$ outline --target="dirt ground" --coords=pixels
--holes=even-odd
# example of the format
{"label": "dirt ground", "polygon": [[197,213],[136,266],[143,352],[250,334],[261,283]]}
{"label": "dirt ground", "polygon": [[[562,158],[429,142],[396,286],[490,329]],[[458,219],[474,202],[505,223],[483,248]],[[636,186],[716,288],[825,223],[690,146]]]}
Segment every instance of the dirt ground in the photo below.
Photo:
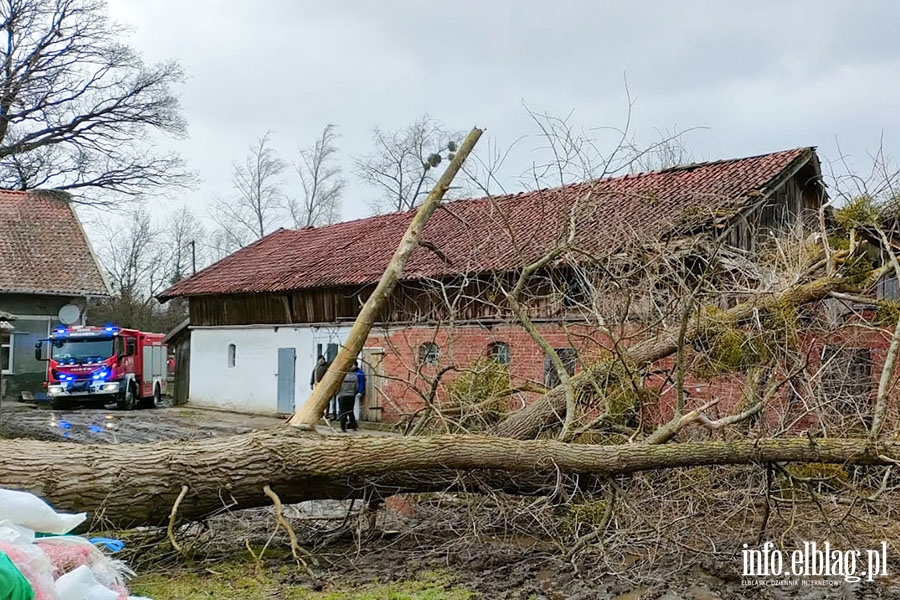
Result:
{"label": "dirt ground", "polygon": [[[740,575],[741,558],[737,545],[692,561],[664,552],[652,560],[635,554],[631,568],[613,570],[596,554],[588,554],[572,562],[563,559],[559,547],[539,537],[473,531],[464,509],[452,516],[423,497],[408,499],[413,508],[396,503],[379,513],[378,534],[358,544],[351,532],[323,543],[347,509],[347,503],[329,500],[292,505],[286,513],[303,545],[314,550],[319,563],[309,571],[291,559],[288,537],[276,530],[271,509],[257,509],[211,519],[204,530],[183,532],[181,542],[195,545],[191,561],[159,562],[147,555],[132,560],[140,573],[164,574],[168,581],[189,581],[214,571],[220,574],[219,582],[232,581],[235,588],[247,572],[258,587],[267,591],[258,598],[343,599],[410,599],[473,598],[520,600],[729,600],[745,598],[814,600],[820,598],[841,599],[900,598],[900,579],[896,575],[879,583],[839,584],[831,587],[773,586],[743,587]],[[440,588],[420,595],[394,592],[391,583],[417,582],[439,579]],[[245,589],[237,593],[219,592],[221,598],[257,598]],[[142,567],[141,560],[154,565],[149,571]],[[185,598],[196,588],[187,583]],[[146,580],[144,576],[135,581],[138,588]],[[264,557],[259,559],[260,549],[266,548]]]}
{"label": "dirt ground", "polygon": [[[156,592],[158,598],[327,598],[413,598],[417,599],[466,598],[550,600],[608,598],[618,600],[708,600],[742,598],[800,599],[900,598],[900,565],[893,565],[891,576],[876,583],[841,583],[833,587],[773,586],[743,586],[740,575],[741,564],[740,545],[732,540],[717,552],[685,560],[685,554],[644,547],[613,564],[590,552],[570,561],[564,558],[564,550],[548,536],[487,528],[481,531],[470,507],[450,496],[435,503],[434,497],[396,498],[378,511],[377,526],[361,541],[360,530],[348,525],[349,502],[319,501],[286,507],[285,513],[305,548],[312,550],[320,563],[309,572],[291,559],[288,538],[275,527],[271,509],[255,509],[211,518],[201,526],[188,525],[180,534],[182,545],[193,548],[189,560],[168,550],[164,532],[149,541],[139,541],[148,532],[105,532],[126,539],[130,549],[126,558],[137,571],[136,590],[168,590],[170,582],[187,581],[185,589],[197,589],[175,597]],[[283,425],[280,419],[182,407],[166,407],[125,412],[109,407],[105,409],[52,410],[47,407],[15,402],[0,405],[0,436],[92,443],[122,443],[218,436]],[[418,585],[424,579],[425,592],[410,592],[410,581]],[[215,597],[207,594],[211,581],[218,585]],[[322,428],[323,434],[340,435],[335,429]]]}

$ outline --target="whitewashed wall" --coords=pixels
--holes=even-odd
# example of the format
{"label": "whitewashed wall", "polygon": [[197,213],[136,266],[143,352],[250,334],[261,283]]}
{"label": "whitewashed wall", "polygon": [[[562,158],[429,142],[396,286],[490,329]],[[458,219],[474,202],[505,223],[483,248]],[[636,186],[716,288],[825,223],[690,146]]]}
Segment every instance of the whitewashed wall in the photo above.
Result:
{"label": "whitewashed wall", "polygon": [[[316,344],[342,343],[351,328],[343,327],[268,326],[256,328],[200,328],[191,330],[190,393],[189,404],[257,414],[277,414],[277,348],[295,347],[296,353],[295,406],[300,406],[310,395],[309,379],[316,360]],[[235,367],[228,367],[228,344],[236,344]]]}

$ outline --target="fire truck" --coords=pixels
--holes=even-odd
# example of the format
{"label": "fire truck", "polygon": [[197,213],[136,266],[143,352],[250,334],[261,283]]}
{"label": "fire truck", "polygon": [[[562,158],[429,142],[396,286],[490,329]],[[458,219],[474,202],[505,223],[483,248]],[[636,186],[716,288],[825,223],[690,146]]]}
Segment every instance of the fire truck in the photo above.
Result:
{"label": "fire truck", "polygon": [[164,335],[114,327],[97,327],[77,326],[55,328],[48,339],[40,340],[35,347],[35,358],[48,362],[46,388],[49,401],[55,409],[75,404],[106,404],[115,401],[119,409],[130,410],[139,407],[157,407],[167,389],[167,348],[162,342]]}

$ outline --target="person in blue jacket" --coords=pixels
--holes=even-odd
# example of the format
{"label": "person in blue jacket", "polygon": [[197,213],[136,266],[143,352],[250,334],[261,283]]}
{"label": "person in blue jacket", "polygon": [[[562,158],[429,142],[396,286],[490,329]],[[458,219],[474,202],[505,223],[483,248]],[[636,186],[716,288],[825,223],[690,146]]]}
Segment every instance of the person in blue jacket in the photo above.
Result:
{"label": "person in blue jacket", "polygon": [[361,400],[365,393],[365,375],[357,362],[355,362],[343,379],[337,396],[340,414],[339,419],[342,432],[346,432],[347,429],[356,430],[358,426],[354,412],[356,406]]}
{"label": "person in blue jacket", "polygon": [[357,393],[355,399],[357,404],[361,409],[361,399],[365,396],[366,390],[366,380],[364,372],[357,361],[355,364],[355,372],[357,377],[358,385]]}

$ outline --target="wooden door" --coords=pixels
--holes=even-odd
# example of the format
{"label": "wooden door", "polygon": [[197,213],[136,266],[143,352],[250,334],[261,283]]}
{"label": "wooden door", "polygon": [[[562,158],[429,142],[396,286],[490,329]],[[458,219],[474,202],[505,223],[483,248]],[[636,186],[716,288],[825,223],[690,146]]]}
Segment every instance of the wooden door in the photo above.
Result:
{"label": "wooden door", "polygon": [[383,393],[382,387],[384,382],[383,371],[383,362],[385,353],[382,348],[364,348],[361,354],[362,369],[366,377],[366,389],[365,398],[360,409],[360,418],[365,421],[378,422],[382,421]]}

